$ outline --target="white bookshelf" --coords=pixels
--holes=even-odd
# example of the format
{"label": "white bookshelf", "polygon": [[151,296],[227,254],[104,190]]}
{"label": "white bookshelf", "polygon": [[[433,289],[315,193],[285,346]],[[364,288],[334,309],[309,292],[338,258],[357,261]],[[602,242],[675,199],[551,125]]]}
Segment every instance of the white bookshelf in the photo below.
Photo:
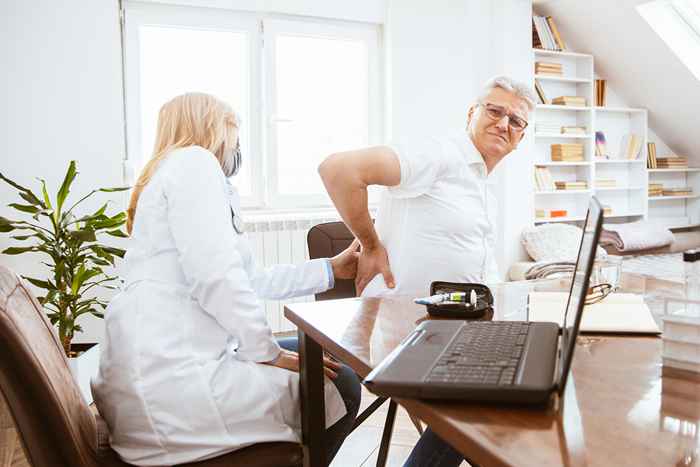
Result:
{"label": "white bookshelf", "polygon": [[[538,224],[549,222],[579,222],[584,220],[590,195],[595,195],[603,205],[610,207],[611,213],[606,216],[609,222],[628,222],[649,217],[648,186],[649,175],[646,168],[647,116],[646,109],[595,106],[594,69],[594,56],[587,54],[550,51],[534,49],[534,61],[561,62],[563,73],[561,77],[535,75],[548,100],[560,96],[580,96],[586,99],[586,107],[570,107],[547,104],[537,104],[535,114],[535,157],[534,166],[548,167],[554,181],[586,181],[588,189],[575,192],[553,191],[546,195],[542,192],[534,191],[534,209],[567,209],[567,216],[556,218],[536,218],[533,212],[533,223]],[[551,162],[551,145],[558,143],[579,143],[584,145],[584,162]],[[631,133],[641,136],[642,146],[637,159],[631,160],[618,158],[623,136]],[[537,130],[537,123],[554,124],[561,126],[586,126],[586,135],[558,135]],[[595,154],[595,131],[604,131],[610,159],[596,159]],[[615,179],[616,187],[599,187],[595,186],[595,179]],[[681,201],[672,199],[673,204]]]}

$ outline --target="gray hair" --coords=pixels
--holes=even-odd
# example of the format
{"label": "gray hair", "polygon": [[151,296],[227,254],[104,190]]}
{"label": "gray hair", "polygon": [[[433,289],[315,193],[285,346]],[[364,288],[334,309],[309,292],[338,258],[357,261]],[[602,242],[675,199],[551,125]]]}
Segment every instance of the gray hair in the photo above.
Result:
{"label": "gray hair", "polygon": [[529,111],[532,111],[535,107],[536,97],[530,86],[505,76],[498,76],[491,79],[486,83],[478,101],[482,101],[494,88],[500,88],[512,93],[521,98],[526,102]]}

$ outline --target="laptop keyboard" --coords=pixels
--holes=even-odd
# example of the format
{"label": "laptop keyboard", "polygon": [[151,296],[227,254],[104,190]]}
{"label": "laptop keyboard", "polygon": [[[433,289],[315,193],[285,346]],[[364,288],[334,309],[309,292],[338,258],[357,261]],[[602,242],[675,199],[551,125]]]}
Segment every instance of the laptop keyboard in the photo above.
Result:
{"label": "laptop keyboard", "polygon": [[492,322],[482,321],[467,324],[455,338],[436,363],[425,380],[427,382],[442,383],[502,385],[509,385],[513,383],[518,365],[523,351],[529,328],[529,323],[514,322]]}

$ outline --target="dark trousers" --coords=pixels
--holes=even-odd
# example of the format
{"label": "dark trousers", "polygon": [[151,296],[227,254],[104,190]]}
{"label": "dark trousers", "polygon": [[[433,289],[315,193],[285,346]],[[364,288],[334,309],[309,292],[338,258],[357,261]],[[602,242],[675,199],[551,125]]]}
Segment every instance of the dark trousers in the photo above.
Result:
{"label": "dark trousers", "polygon": [[[338,376],[332,381],[338,390],[346,406],[347,414],[333,425],[326,430],[326,442],[327,448],[326,459],[329,464],[334,457],[352,428],[360,406],[361,396],[361,385],[359,379],[351,369],[344,365],[337,371]],[[294,337],[277,339],[281,347],[288,350],[298,352],[298,340]]]}
{"label": "dark trousers", "polygon": [[422,435],[406,461],[403,467],[457,467],[465,459],[462,455],[439,437],[429,428]]}

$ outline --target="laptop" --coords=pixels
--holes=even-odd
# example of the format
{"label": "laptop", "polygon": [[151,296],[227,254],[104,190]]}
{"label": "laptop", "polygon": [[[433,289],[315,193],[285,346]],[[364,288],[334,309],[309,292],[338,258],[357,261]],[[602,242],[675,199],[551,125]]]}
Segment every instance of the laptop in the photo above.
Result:
{"label": "laptop", "polygon": [[590,201],[574,274],[565,310],[562,329],[557,323],[537,322],[433,320],[423,322],[365,378],[364,383],[371,392],[381,396],[429,399],[454,399],[483,402],[500,402],[520,404],[545,404],[555,392],[563,393],[573,358],[575,345],[603,221],[602,207],[593,196]]}

